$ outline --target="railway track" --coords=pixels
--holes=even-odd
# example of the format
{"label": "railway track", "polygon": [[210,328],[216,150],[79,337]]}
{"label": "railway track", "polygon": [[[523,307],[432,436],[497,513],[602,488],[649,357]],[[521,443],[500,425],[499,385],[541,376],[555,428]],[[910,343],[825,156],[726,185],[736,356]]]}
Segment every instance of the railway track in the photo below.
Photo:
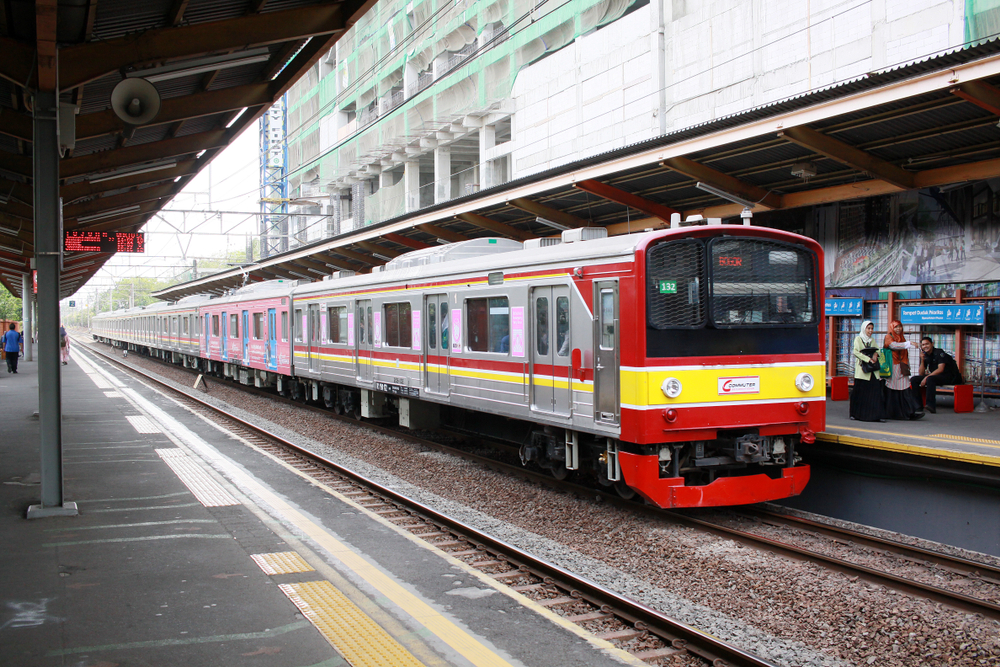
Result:
{"label": "railway track", "polygon": [[[533,555],[382,485],[264,429],[230,414],[92,346],[82,344],[90,351],[166,391],[191,410],[209,416],[258,448],[269,453],[366,508],[524,595],[651,665],[666,664],[683,657],[689,659],[684,664],[704,664],[714,666],[776,667],[773,663],[681,622]],[[407,438],[424,446],[443,447],[432,442],[378,426],[380,431]],[[356,423],[349,419],[336,417],[325,411],[326,416]]]}
{"label": "railway track", "polygon": [[[738,528],[725,518],[705,518],[698,512],[665,511],[621,498],[615,493],[576,484],[569,480],[557,480],[547,473],[535,471],[435,441],[417,437],[406,431],[388,428],[363,421],[366,427],[431,448],[563,491],[600,495],[602,501],[622,506],[633,512],[637,512],[707,531],[748,546],[802,561],[816,563],[826,568],[894,589],[907,594],[936,601],[967,612],[981,614],[985,617],[1000,620],[1000,604],[909,577],[870,567],[789,541],[770,538],[753,529]],[[812,541],[817,535],[841,545],[848,543],[876,550],[908,564],[942,569],[951,575],[996,585],[1000,597],[1000,569],[987,564],[914,547],[842,528],[763,510],[743,508],[739,511],[751,518],[751,522],[768,522],[792,528],[805,538],[795,542]],[[240,385],[240,389],[285,402],[333,418],[359,423],[351,419],[333,415],[329,410],[278,396],[272,393]]]}

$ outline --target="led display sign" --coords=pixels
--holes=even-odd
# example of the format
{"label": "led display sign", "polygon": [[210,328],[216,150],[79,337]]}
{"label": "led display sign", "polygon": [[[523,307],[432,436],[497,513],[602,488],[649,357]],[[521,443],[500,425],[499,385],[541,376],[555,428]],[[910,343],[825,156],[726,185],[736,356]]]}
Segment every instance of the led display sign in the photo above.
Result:
{"label": "led display sign", "polygon": [[64,251],[69,252],[93,252],[114,253],[118,252],[133,253],[144,253],[144,233],[89,231],[70,230],[65,232],[64,243]]}

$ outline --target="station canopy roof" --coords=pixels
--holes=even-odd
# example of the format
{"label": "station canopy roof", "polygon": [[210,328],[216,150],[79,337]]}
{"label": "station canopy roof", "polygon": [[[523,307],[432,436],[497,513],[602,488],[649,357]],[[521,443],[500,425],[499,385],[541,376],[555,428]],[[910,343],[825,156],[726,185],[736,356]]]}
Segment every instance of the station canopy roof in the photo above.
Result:
{"label": "station canopy roof", "polygon": [[[911,64],[867,74],[850,81],[684,129],[491,188],[240,267],[164,289],[155,296],[169,301],[200,293],[220,293],[249,282],[278,278],[315,280],[336,270],[366,271],[412,249],[485,236],[503,236],[520,240],[559,233],[556,229],[600,225],[615,234],[668,225],[671,214],[732,217],[750,203],[756,221],[766,225],[811,206],[921,188],[935,188],[1000,176],[1000,40],[966,46]],[[159,2],[14,0],[0,4],[0,235],[0,282],[17,296],[33,250],[31,91],[57,80],[62,102],[76,107],[75,142],[59,162],[65,230],[137,231],[243,130],[250,126],[374,4],[374,0],[347,2],[240,0],[163,0]],[[111,109],[111,92],[124,78],[152,78],[162,101],[158,115],[148,125],[125,124]],[[111,257],[96,253],[66,254],[59,295],[70,296]]]}
{"label": "station canopy roof", "polygon": [[733,218],[750,205],[755,223],[791,226],[806,207],[922,188],[939,188],[1000,176],[1000,40],[964,47],[915,63],[868,74],[834,86],[671,133],[646,142],[628,146],[318,242],[245,266],[180,284],[154,294],[170,301],[195,293],[221,293],[249,282],[270,279],[316,279],[335,270],[367,271],[413,249],[486,236],[501,236],[519,240],[557,234],[560,227],[605,226],[611,235],[668,226],[671,215]]}
{"label": "station canopy roof", "polygon": [[[201,170],[291,87],[375,1],[255,0],[157,0],[138,2],[119,0],[9,0],[0,4],[0,189],[0,282],[15,295],[21,295],[22,274],[29,271],[34,252],[32,91],[59,89],[61,102],[75,117],[75,142],[63,131],[60,138],[67,146],[59,164],[64,230],[137,231]],[[127,124],[112,111],[111,93],[126,77],[151,79],[160,97],[160,111],[150,123],[138,125]],[[99,253],[67,253],[60,281],[60,297],[70,296],[112,256]]]}

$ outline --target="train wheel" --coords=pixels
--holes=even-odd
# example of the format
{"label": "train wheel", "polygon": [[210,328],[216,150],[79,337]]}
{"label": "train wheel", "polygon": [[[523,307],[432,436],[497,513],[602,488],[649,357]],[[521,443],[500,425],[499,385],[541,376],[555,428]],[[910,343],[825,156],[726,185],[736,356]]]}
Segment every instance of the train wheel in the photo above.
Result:
{"label": "train wheel", "polygon": [[566,469],[565,465],[560,462],[553,466],[555,467],[550,468],[550,472],[554,478],[560,481],[564,481],[569,475],[569,470]]}
{"label": "train wheel", "polygon": [[635,490],[630,487],[622,481],[619,481],[614,484],[616,490],[620,497],[626,500],[630,500],[636,496]]}

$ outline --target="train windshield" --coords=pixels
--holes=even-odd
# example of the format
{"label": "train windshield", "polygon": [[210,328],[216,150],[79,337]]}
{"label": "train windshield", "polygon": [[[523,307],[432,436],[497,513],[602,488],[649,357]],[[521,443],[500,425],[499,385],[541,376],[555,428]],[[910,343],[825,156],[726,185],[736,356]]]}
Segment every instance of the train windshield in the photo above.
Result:
{"label": "train windshield", "polygon": [[803,247],[760,238],[736,238],[728,236],[709,239],[686,239],[666,241],[650,248],[647,253],[647,351],[649,356],[700,356],[818,352],[815,254]]}

